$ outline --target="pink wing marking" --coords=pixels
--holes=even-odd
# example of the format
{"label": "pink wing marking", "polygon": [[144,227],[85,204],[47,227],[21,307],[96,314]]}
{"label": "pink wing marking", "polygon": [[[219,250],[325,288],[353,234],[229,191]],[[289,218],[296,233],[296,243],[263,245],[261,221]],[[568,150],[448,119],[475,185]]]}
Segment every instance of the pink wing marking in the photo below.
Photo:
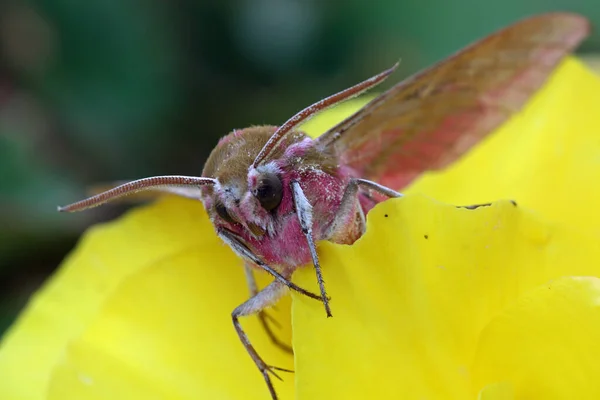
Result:
{"label": "pink wing marking", "polygon": [[543,84],[563,57],[575,48],[588,34],[590,29],[588,20],[578,15],[566,13],[550,13],[529,18],[507,27],[468,47],[440,63],[400,83],[372,101],[362,109],[317,139],[317,144],[337,155],[341,163],[354,170],[358,176],[395,188],[402,188],[423,171],[443,168],[458,158],[522,107],[526,102]]}

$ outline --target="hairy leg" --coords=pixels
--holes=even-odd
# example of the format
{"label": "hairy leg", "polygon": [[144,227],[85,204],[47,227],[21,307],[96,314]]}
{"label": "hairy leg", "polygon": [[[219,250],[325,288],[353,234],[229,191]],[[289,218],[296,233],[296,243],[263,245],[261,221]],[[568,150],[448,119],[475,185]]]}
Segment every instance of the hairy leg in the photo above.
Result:
{"label": "hairy leg", "polygon": [[321,300],[321,296],[310,292],[296,285],[288,279],[289,278],[281,274],[265,263],[248,248],[238,236],[232,232],[226,229],[220,229],[217,233],[220,238],[227,244],[244,260],[250,261],[274,277],[279,282],[288,287],[288,288],[306,296],[317,300]]}
{"label": "hairy leg", "polygon": [[[293,350],[292,347],[278,338],[269,324],[269,321],[276,326],[280,327],[279,323],[264,310],[258,311],[258,317],[260,322],[271,341],[279,348],[288,353],[293,354]],[[248,262],[244,262],[244,266],[246,279],[250,293],[250,297],[256,296],[258,292],[258,288],[252,268]]]}
{"label": "hairy leg", "polygon": [[362,229],[364,233],[365,223],[365,218],[362,209],[358,203],[358,195],[359,189],[372,190],[390,198],[401,197],[404,195],[377,183],[363,179],[351,179],[345,190],[339,207],[335,214],[335,218],[325,234],[325,238],[334,238],[339,234],[346,231],[346,225],[348,220],[354,217],[354,213],[358,212],[361,219]]}
{"label": "hairy leg", "polygon": [[299,182],[291,182],[293,198],[297,216],[304,235],[307,241],[317,278],[318,283],[320,288],[321,298],[325,308],[327,317],[331,317],[332,315],[329,303],[329,298],[326,292],[320,264],[319,261],[312,231],[312,206],[308,201],[301,188]]}
{"label": "hairy leg", "polygon": [[267,365],[264,361],[258,354],[250,342],[239,321],[239,317],[257,314],[264,310],[264,309],[277,303],[282,296],[286,294],[287,290],[286,286],[282,282],[275,280],[254,296],[234,309],[231,315],[233,324],[240,339],[246,350],[262,374],[273,400],[278,398],[271,380],[271,374],[279,379],[282,379],[273,371],[278,370],[288,371],[282,369]]}

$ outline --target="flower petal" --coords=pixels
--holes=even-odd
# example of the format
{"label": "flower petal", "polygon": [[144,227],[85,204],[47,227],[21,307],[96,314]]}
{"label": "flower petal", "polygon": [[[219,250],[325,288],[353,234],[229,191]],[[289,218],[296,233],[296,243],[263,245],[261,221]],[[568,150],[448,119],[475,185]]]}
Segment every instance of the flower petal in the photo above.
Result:
{"label": "flower petal", "polygon": [[[232,253],[224,257],[222,246],[210,240],[199,246],[163,260],[126,279],[115,291],[87,330],[67,348],[66,356],[55,370],[49,392],[49,400],[88,399],[111,399],[117,394],[119,398],[142,399],[157,397],[163,399],[232,398],[263,399],[269,395],[264,381],[236,335],[231,322],[230,312],[247,298],[247,290],[238,260]],[[292,357],[273,347],[261,330],[256,317],[243,322],[247,332],[260,354],[272,364],[292,369]],[[289,376],[278,386],[279,392],[289,398],[293,390],[293,376]],[[207,259],[220,260],[219,265],[210,265]]]}
{"label": "flower petal", "polygon": [[488,385],[481,390],[477,398],[479,400],[514,400],[515,397],[514,392],[514,388],[512,384],[505,382],[501,382]]}
{"label": "flower petal", "polygon": [[[51,398],[67,399],[96,398],[152,398],[156,396],[136,397],[151,393],[163,393],[171,384],[170,393],[178,399],[209,394],[211,398],[228,398],[238,390],[238,383],[248,391],[244,397],[264,396],[267,392],[263,379],[248,357],[231,324],[230,311],[248,297],[240,260],[217,237],[200,203],[178,198],[167,198],[154,205],[137,209],[118,221],[93,228],[49,284],[41,291],[4,340],[0,349],[0,375],[6,378],[0,386],[0,398],[44,399],[48,385]],[[292,357],[271,346],[255,320],[243,321],[251,338],[266,360],[282,367],[291,366]],[[289,377],[279,388],[282,393],[289,393],[294,380]],[[290,330],[280,333],[289,340]]]}
{"label": "flower petal", "polygon": [[[322,243],[321,259],[334,317],[326,319],[321,303],[293,294],[292,306],[298,399],[343,398],[466,398],[472,393],[470,371],[480,332],[493,317],[522,294],[552,279],[571,274],[600,275],[600,247],[595,239],[540,221],[531,213],[506,201],[474,210],[461,209],[429,200],[421,196],[411,195],[380,204],[369,213],[367,233],[351,247]],[[314,272],[308,268],[296,272],[295,283],[316,291]]]}
{"label": "flower petal", "polygon": [[595,277],[580,278],[576,277],[566,277],[542,286],[520,299],[518,303],[496,317],[490,322],[483,332],[473,367],[475,384],[481,386],[491,382],[502,381],[512,381],[517,398],[570,399],[600,399],[600,362],[600,344],[598,340],[600,336],[600,279]]}
{"label": "flower petal", "polygon": [[452,204],[473,204],[503,199],[515,199],[520,206],[535,210],[548,220],[568,223],[578,228],[590,230],[600,235],[600,213],[590,211],[586,205],[600,204],[600,136],[600,120],[597,116],[600,108],[600,79],[578,60],[571,58],[561,64],[549,81],[523,110],[465,156],[443,172],[425,174],[407,189],[405,193],[423,193]]}

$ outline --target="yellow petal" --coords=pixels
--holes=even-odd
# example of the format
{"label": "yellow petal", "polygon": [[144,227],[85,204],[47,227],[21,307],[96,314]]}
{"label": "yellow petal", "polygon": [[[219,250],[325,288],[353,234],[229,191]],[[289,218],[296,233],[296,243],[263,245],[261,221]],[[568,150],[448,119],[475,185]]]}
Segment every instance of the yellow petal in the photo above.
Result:
{"label": "yellow petal", "polygon": [[483,331],[473,368],[476,385],[482,386],[492,382],[509,380],[513,383],[517,399],[600,399],[600,341],[600,279],[593,277],[586,278],[566,277],[542,286],[520,299],[518,303],[494,318]]}
{"label": "yellow petal", "polygon": [[[298,399],[353,398],[469,398],[473,395],[471,367],[480,333],[494,316],[529,290],[550,280],[566,275],[600,275],[600,248],[596,239],[540,220],[532,213],[506,201],[472,211],[438,203],[421,196],[410,195],[405,198],[385,202],[370,212],[366,234],[351,247],[322,243],[321,258],[334,317],[326,318],[319,302],[293,294],[293,319]],[[295,282],[316,291],[314,272],[308,268],[296,272]],[[600,358],[600,352],[594,350],[594,355]]]}
{"label": "yellow petal", "polygon": [[[0,350],[0,376],[7,377],[0,387],[0,398],[38,399],[42,397],[48,382],[50,369],[61,355],[66,344],[80,334],[93,318],[105,299],[124,278],[150,263],[157,257],[168,257],[192,246],[194,237],[189,234],[190,227],[172,224],[155,214],[150,221],[141,221],[136,218],[127,218],[118,224],[109,224],[93,228],[82,239],[77,251],[71,255],[60,270],[33,299],[16,324],[12,326],[3,341]],[[152,227],[160,228],[155,230],[147,229]],[[144,232],[144,236],[139,236],[139,232]]]}
{"label": "yellow petal", "polygon": [[505,382],[500,382],[491,384],[484,387],[479,394],[477,398],[479,400],[514,400],[515,396],[514,392],[514,388],[512,384]]}
{"label": "yellow petal", "polygon": [[576,59],[570,58],[561,64],[550,80],[523,110],[463,158],[443,172],[426,174],[407,189],[406,193],[422,193],[453,204],[472,204],[504,199],[514,199],[521,206],[535,210],[548,220],[568,223],[600,235],[600,212],[591,212],[589,207],[600,203],[600,136],[600,119],[597,114],[600,109],[600,79]]}
{"label": "yellow petal", "polygon": [[[240,260],[217,238],[200,203],[171,197],[154,205],[136,210],[121,220],[94,228],[46,288],[42,290],[3,342],[0,351],[0,376],[4,377],[0,390],[0,399],[78,399],[227,398],[244,393],[243,398],[264,398],[268,393],[262,377],[245,352],[232,326],[230,312],[248,296]],[[292,367],[292,357],[271,346],[255,319],[243,323],[257,348],[269,362],[282,367]],[[277,386],[282,394],[290,394],[294,377],[287,377],[286,382]],[[280,333],[289,340],[290,331]]]}

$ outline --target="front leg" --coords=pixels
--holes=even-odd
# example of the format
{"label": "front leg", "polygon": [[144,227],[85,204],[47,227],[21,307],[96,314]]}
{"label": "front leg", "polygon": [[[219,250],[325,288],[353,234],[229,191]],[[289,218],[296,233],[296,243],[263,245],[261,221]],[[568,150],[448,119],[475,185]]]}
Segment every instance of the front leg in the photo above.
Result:
{"label": "front leg", "polygon": [[231,315],[234,327],[243,345],[263,376],[273,400],[277,400],[277,395],[273,385],[269,374],[273,375],[279,379],[281,379],[273,370],[290,371],[267,365],[258,354],[250,342],[239,321],[239,317],[248,316],[262,312],[265,309],[275,304],[285,295],[287,290],[286,285],[281,282],[276,280],[268,285],[254,296],[234,309]]}
{"label": "front leg", "polygon": [[327,317],[332,317],[329,301],[325,288],[324,282],[320,265],[312,232],[312,207],[305,195],[299,183],[294,180],[291,184],[294,204],[297,217],[303,233],[305,235],[317,277],[321,295],[321,298],[325,308]]}
{"label": "front leg", "polygon": [[[362,230],[364,233],[365,223],[365,217],[361,208],[357,203],[358,190],[361,188],[374,191],[390,198],[394,198],[403,197],[403,194],[387,187],[379,184],[375,182],[363,179],[351,179],[346,188],[340,204],[335,214],[333,221],[325,233],[324,237],[329,240],[346,232],[348,220],[353,217],[353,212],[358,212],[360,216],[362,225]],[[478,204],[465,206],[455,206],[458,208],[465,208],[471,210],[491,205],[491,203]],[[516,206],[518,204],[514,201],[510,201]]]}
{"label": "front leg", "polygon": [[297,286],[286,277],[265,263],[244,244],[236,234],[226,229],[221,229],[217,231],[218,236],[227,244],[243,259],[256,265],[274,277],[279,282],[291,289],[310,298],[321,300],[321,296],[317,295]]}
{"label": "front leg", "polygon": [[375,191],[385,196],[392,198],[403,197],[403,194],[386,187],[375,182],[363,179],[351,179],[346,188],[339,206],[335,213],[334,219],[325,233],[324,237],[329,240],[333,239],[336,242],[335,238],[346,233],[348,229],[347,225],[349,220],[354,217],[354,213],[358,213],[360,219],[359,223],[361,224],[360,228],[361,234],[365,229],[365,216],[362,209],[358,203],[358,192],[359,188]]}
{"label": "front leg", "polygon": [[[269,321],[280,328],[280,324],[264,310],[258,311],[258,317],[260,322],[271,341],[277,346],[288,353],[293,354],[293,350],[291,346],[279,339],[272,330]],[[249,262],[245,260],[244,265],[245,275],[251,298],[255,296],[259,293],[257,284],[254,275],[253,269]]]}

